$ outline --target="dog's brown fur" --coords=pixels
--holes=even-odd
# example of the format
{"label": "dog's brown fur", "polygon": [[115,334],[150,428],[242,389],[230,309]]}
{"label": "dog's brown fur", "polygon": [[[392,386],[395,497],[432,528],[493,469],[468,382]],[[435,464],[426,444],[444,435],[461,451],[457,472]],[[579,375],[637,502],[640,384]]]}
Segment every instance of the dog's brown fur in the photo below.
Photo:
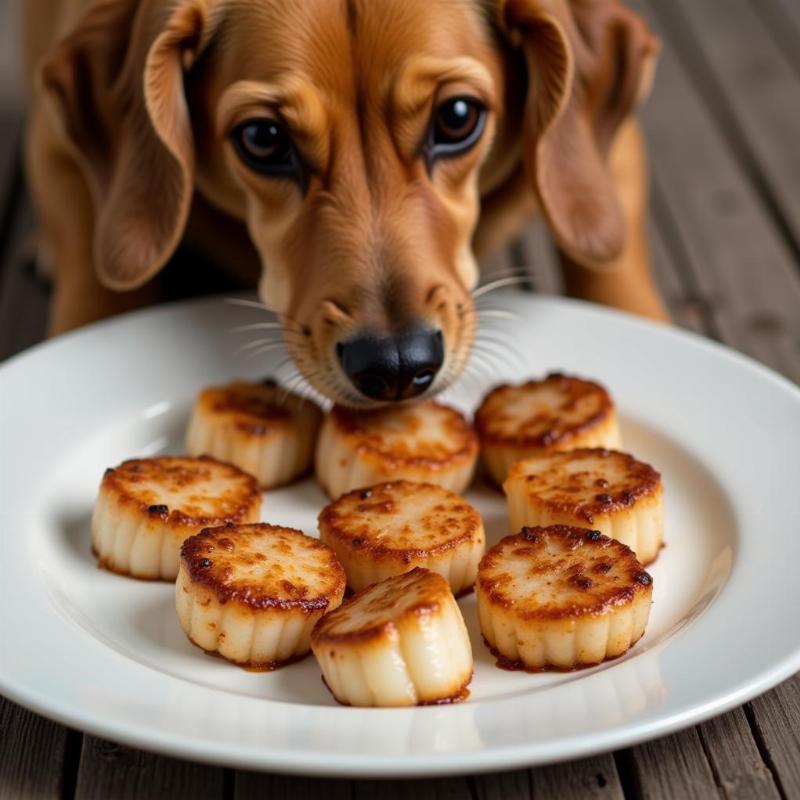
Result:
{"label": "dog's brown fur", "polygon": [[[563,254],[567,287],[574,294],[657,318],[666,316],[649,274],[645,233],[646,167],[638,129],[630,115],[647,90],[658,45],[643,22],[616,0],[57,0],[27,0],[29,61],[40,63],[27,141],[28,176],[55,279],[51,329],[55,333],[155,299],[151,280],[184,236],[253,278],[261,262],[260,297],[282,316],[289,351],[311,382],[335,400],[360,404],[335,362],[335,342],[366,326],[391,333],[420,320],[444,332],[446,360],[434,390],[458,374],[471,346],[475,317],[470,289],[477,283],[477,261],[505,243],[536,210],[543,212]],[[228,137],[235,124],[267,111],[284,119],[313,169],[305,193],[292,181],[259,176],[239,161]],[[478,96],[489,110],[485,134],[469,152],[427,168],[418,150],[436,101],[462,93]],[[236,229],[245,224],[250,241]]]}

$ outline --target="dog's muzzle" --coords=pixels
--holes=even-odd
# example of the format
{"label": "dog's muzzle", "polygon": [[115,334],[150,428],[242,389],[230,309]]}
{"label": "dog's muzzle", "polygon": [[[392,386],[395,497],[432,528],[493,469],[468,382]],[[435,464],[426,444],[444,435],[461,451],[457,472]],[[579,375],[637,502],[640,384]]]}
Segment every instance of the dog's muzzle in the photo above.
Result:
{"label": "dog's muzzle", "polygon": [[410,399],[421,395],[432,385],[444,361],[444,345],[441,331],[427,327],[414,327],[394,336],[384,336],[366,331],[337,344],[337,354],[342,370],[360,394],[374,401],[388,402]]}

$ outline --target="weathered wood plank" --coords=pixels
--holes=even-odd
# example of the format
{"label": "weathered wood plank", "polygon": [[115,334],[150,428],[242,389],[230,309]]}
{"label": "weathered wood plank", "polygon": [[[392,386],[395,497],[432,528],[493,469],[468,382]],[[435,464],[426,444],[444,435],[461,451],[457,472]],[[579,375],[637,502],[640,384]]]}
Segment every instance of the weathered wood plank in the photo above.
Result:
{"label": "weathered wood plank", "polygon": [[776,44],[782,48],[785,55],[795,67],[796,71],[800,73],[800,22],[800,5],[794,0],[755,0],[753,5],[768,27]]}
{"label": "weathered wood plank", "polygon": [[708,322],[707,303],[698,289],[693,283],[690,276],[685,274],[681,265],[681,254],[673,251],[672,247],[680,245],[678,240],[668,240],[669,222],[658,217],[658,221],[651,221],[649,236],[653,273],[673,321],[677,325],[705,335],[713,335],[713,330]]}
{"label": "weathered wood plank", "polygon": [[471,800],[470,788],[466,778],[452,778],[448,779],[399,780],[381,781],[352,781],[353,800],[373,800],[378,797],[388,800]]}
{"label": "weathered wood plank", "polygon": [[75,794],[76,800],[132,800],[162,797],[191,800],[221,800],[224,796],[224,773],[222,769],[164,757],[125,747],[91,736],[85,735]]}
{"label": "weathered wood plank", "polygon": [[64,763],[68,742],[68,730],[26,710],[0,696],[0,800],[58,800],[66,787]]}
{"label": "weathered wood plank", "polygon": [[772,769],[785,798],[800,798],[800,672],[772,691],[752,701],[747,707],[747,712],[767,763]]}
{"label": "weathered wood plank", "polygon": [[777,800],[780,796],[771,772],[761,757],[742,707],[707,722],[699,726],[699,733],[716,781],[724,797],[730,800],[748,800],[753,797],[762,800]]}
{"label": "weathered wood plank", "polygon": [[12,224],[14,208],[18,200],[20,179],[19,170],[19,140],[21,124],[20,116],[5,110],[0,113],[0,259]]}
{"label": "weathered wood plank", "polygon": [[45,334],[49,300],[49,288],[43,280],[36,275],[29,246],[32,220],[28,207],[24,204],[17,208],[4,253],[0,251],[0,361],[44,339]]}
{"label": "weathered wood plank", "polygon": [[22,2],[1,2],[0,7],[0,253],[11,207],[15,199],[9,190],[12,184],[18,181],[17,167],[22,116],[21,59],[19,48],[20,13],[22,6]]}
{"label": "weathered wood plank", "polygon": [[[742,708],[712,720],[695,729],[699,733],[704,755],[711,768],[714,779],[722,795],[730,799],[759,797],[766,799],[779,797],[772,775],[760,755]],[[710,304],[697,286],[679,235],[675,235],[675,224],[668,207],[656,190],[653,194],[650,239],[655,274],[668,306],[676,323],[702,333],[719,338],[710,315]],[[629,769],[623,777],[634,785],[637,780],[653,780],[655,776],[642,770]],[[642,750],[630,751],[624,763],[629,764],[641,755]],[[688,739],[693,732],[676,734],[676,741]],[[640,786],[645,796],[652,788],[647,784]],[[697,759],[702,760],[695,748]]]}
{"label": "weathered wood plank", "polygon": [[[679,238],[674,235],[674,222],[668,219],[659,207],[654,196],[651,203],[652,207],[649,236],[653,272],[657,283],[675,323],[692,330],[714,336],[714,331],[708,320],[708,302],[692,278],[691,268],[686,265],[687,258]],[[564,294],[564,283],[557,251],[543,219],[539,217],[533,220],[520,237],[518,258],[525,271],[531,276],[531,283],[536,292],[548,294]]]}
{"label": "weathered wood plank", "polygon": [[[800,6],[793,0],[777,0],[777,2],[785,12],[788,20],[792,23],[795,30],[800,40]],[[757,0],[760,5],[763,0]]]}
{"label": "weathered wood plank", "polygon": [[[800,372],[797,329],[787,335],[782,343],[776,341],[777,326],[766,325],[771,336],[760,335],[754,343],[747,322],[748,305],[753,302],[725,270],[730,259],[718,257],[712,237],[702,235],[712,229],[722,240],[719,247],[733,260],[736,272],[742,273],[757,254],[757,245],[749,248],[744,259],[733,248],[750,235],[766,241],[771,258],[765,262],[772,270],[758,274],[758,280],[769,284],[757,299],[767,309],[774,309],[780,287],[788,287],[794,300],[781,308],[788,320],[797,319],[797,277],[789,250],[782,244],[780,232],[772,226],[767,210],[757,201],[734,154],[726,153],[712,120],[690,88],[688,78],[667,50],[651,105],[645,113],[656,180],[652,203],[655,219],[652,241],[656,272],[676,321],[751,352],[794,376]],[[674,782],[683,773],[675,753],[668,752],[672,741],[687,747],[694,765],[692,785],[700,774],[703,787],[699,795],[711,790],[705,760],[722,794],[729,797],[775,797],[776,787],[740,709],[703,725],[699,731],[705,752],[701,754],[694,741],[697,729],[627,752],[620,760],[642,796],[689,796],[690,789]],[[736,212],[723,206],[745,200],[739,222],[745,226],[732,244],[723,239],[733,224],[715,219],[715,211]],[[691,200],[704,190],[699,181],[708,181],[717,192],[716,200],[725,199],[721,210],[706,195],[706,210]],[[658,759],[651,758],[654,747],[664,751],[658,754],[669,767],[659,776]],[[681,289],[688,292],[684,314],[676,315]],[[788,719],[772,728],[775,739]],[[735,309],[729,307],[726,294],[736,298]],[[709,255],[709,259],[699,259],[697,247]],[[800,729],[800,713],[791,720]],[[704,269],[705,260],[712,260],[712,270]],[[639,3],[641,11],[656,5]],[[711,151],[714,164],[705,160]],[[713,29],[705,34],[713,38]]]}
{"label": "weathered wood plank", "polygon": [[623,800],[624,794],[613,755],[607,754],[590,758],[538,768],[531,771],[531,781],[532,795],[535,800],[608,800]]}
{"label": "weathered wood plank", "polygon": [[800,248],[800,149],[796,146],[800,136],[800,117],[797,113],[797,105],[800,101],[800,76],[770,33],[754,4],[746,0],[726,0],[722,14],[718,0],[678,0],[672,3],[658,5],[659,18],[674,31],[671,40],[693,72],[695,82],[709,106],[722,123],[721,128],[752,175],[755,186],[765,194],[767,203],[793,241],[796,251]]}
{"label": "weathered wood plank", "polygon": [[719,796],[712,772],[703,750],[696,727],[687,731],[640,745],[618,754],[618,764],[627,784],[637,796],[645,800],[673,800],[677,798],[684,800],[707,800]]}
{"label": "weathered wood plank", "polygon": [[667,39],[654,91],[654,101],[645,106],[642,117],[649,140],[654,179],[675,224],[674,237],[679,237],[695,284],[710,303],[709,316],[722,340],[798,380],[800,373],[800,277],[791,252],[753,188],[686,71],[670,47],[669,32],[661,29],[652,11],[658,4],[653,0],[632,0],[631,5],[644,12],[656,29]]}
{"label": "weathered wood plank", "polygon": [[[353,796],[353,781],[316,778],[304,778],[256,773],[241,770],[234,773],[233,800],[261,800],[265,798],[269,800],[350,800]],[[392,795],[386,795],[388,800]]]}
{"label": "weathered wood plank", "polygon": [[474,776],[470,781],[475,800],[493,800],[498,797],[507,800],[528,800],[532,797],[531,776],[531,770],[518,770],[512,772],[498,773],[480,776]]}
{"label": "weathered wood plank", "polygon": [[541,215],[530,222],[520,237],[516,255],[518,266],[530,275],[533,288],[537,293],[552,294],[562,294],[564,289],[563,278],[554,243]]}
{"label": "weathered wood plank", "polygon": [[22,59],[20,50],[23,0],[4,0],[0,5],[0,105],[3,109],[20,108],[23,102],[22,91],[23,78]]}

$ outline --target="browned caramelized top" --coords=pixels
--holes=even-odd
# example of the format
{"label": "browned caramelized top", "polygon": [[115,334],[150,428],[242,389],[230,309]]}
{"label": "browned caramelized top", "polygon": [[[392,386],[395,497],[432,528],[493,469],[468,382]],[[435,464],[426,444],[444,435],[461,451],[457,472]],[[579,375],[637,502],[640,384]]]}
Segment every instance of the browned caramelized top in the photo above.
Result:
{"label": "browned caramelized top", "polygon": [[198,457],[162,457],[127,460],[117,467],[106,469],[99,492],[111,494],[116,502],[134,505],[151,516],[174,525],[199,527],[244,521],[260,508],[261,497],[259,487],[255,478],[234,466],[206,456]]}
{"label": "browned caramelized top", "polygon": [[316,624],[312,634],[312,642],[316,643],[368,639],[385,636],[406,618],[416,615],[439,613],[446,602],[454,602],[448,582],[445,578],[424,568],[418,567],[406,573],[389,578],[373,585],[357,593],[339,608],[324,617]]}
{"label": "browned caramelized top", "polygon": [[332,409],[330,419],[340,434],[346,436],[362,455],[370,453],[395,466],[414,465],[433,469],[450,465],[455,461],[468,460],[476,456],[478,448],[477,437],[466,419],[456,409],[431,401],[416,404],[382,408],[372,411],[349,409],[337,406]]}
{"label": "browned caramelized top", "polygon": [[507,495],[522,493],[538,504],[577,516],[591,524],[596,516],[610,513],[632,506],[641,498],[657,495],[661,490],[661,475],[648,464],[639,461],[629,454],[600,448],[590,448],[544,454],[512,464],[504,489]]}
{"label": "browned caramelized top", "polygon": [[320,533],[324,540],[338,543],[375,558],[388,557],[407,559],[435,554],[483,537],[483,527],[479,513],[459,495],[435,485],[399,480],[347,493],[323,509],[319,516]]}
{"label": "browned caramelized top", "polygon": [[477,584],[479,597],[508,610],[523,619],[552,619],[591,614],[599,614],[613,607],[629,603],[640,593],[652,593],[652,579],[628,547],[596,531],[560,525],[547,527],[525,528],[518,534],[505,537],[487,552],[480,563]]}
{"label": "browned caramelized top", "polygon": [[184,541],[181,550],[181,562],[192,582],[206,585],[222,603],[232,599],[251,608],[295,608],[313,611],[337,606],[343,596],[345,585],[345,573],[331,549],[321,542],[294,529],[264,524],[250,524],[206,529]]}
{"label": "browned caramelized top", "polygon": [[263,437],[289,425],[317,428],[322,421],[322,411],[312,401],[289,392],[270,379],[260,383],[254,383],[237,381],[220,387],[205,388],[197,398],[197,407],[217,423],[232,426],[239,432],[247,435]]}
{"label": "browned caramelized top", "polygon": [[481,441],[550,449],[565,445],[575,436],[610,419],[615,409],[607,391],[597,383],[553,372],[543,380],[533,381],[517,386],[507,384],[496,387],[485,398],[475,415],[475,426]]}

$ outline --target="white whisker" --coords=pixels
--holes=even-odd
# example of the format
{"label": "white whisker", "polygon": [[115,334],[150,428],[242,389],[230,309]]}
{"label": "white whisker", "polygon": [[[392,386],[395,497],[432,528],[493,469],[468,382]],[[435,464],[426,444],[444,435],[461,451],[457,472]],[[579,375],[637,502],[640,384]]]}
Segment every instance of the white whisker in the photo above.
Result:
{"label": "white whisker", "polygon": [[250,351],[247,357],[255,357],[278,349],[285,348],[284,342],[270,342]]}
{"label": "white whisker", "polygon": [[530,282],[529,276],[514,275],[492,281],[487,284],[482,285],[475,289],[472,293],[473,298],[476,299],[490,292],[505,286],[513,285],[517,285]]}
{"label": "white whisker", "polygon": [[282,329],[284,326],[279,322],[269,322],[267,323],[254,323],[235,327],[231,329],[231,333],[239,333],[256,330],[267,329]]}
{"label": "white whisker", "polygon": [[252,350],[257,349],[266,344],[284,345],[283,341],[278,341],[275,337],[269,338],[264,337],[264,338],[255,339],[240,346],[235,353],[240,354]]}
{"label": "white whisker", "polygon": [[488,309],[484,310],[478,310],[478,315],[480,319],[503,319],[516,320],[520,319],[519,315],[513,312],[497,309]]}

